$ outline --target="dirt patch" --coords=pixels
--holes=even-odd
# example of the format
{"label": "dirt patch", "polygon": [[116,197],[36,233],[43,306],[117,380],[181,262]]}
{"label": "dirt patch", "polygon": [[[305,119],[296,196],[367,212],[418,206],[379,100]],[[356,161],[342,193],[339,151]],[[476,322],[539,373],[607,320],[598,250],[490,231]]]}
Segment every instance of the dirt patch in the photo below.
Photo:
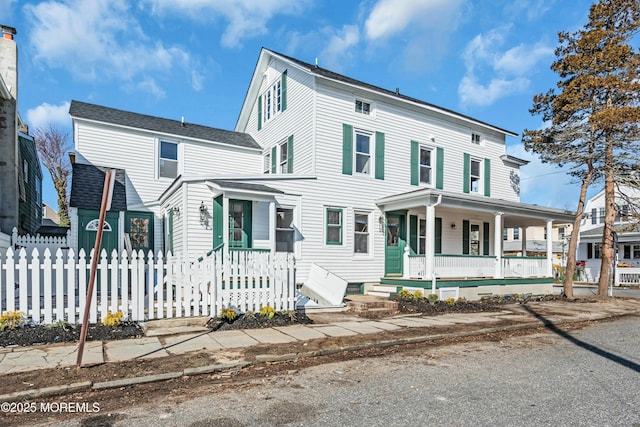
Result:
{"label": "dirt patch", "polygon": [[299,324],[311,324],[315,322],[303,312],[291,311],[293,312],[275,312],[272,317],[264,315],[252,313],[248,313],[242,314],[231,321],[217,318],[210,319],[207,323],[207,327],[214,331],[218,331],[246,329],[254,329],[289,326]]}

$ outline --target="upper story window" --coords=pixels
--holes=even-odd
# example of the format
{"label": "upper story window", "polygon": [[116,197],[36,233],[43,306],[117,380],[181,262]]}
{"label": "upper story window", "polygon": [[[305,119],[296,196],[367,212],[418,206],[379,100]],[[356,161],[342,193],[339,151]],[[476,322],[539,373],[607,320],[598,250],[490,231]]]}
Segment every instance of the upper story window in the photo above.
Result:
{"label": "upper story window", "polygon": [[558,230],[558,240],[562,240],[565,238],[566,230],[565,232],[565,227],[559,227]]}
{"label": "upper story window", "polygon": [[480,145],[482,140],[482,138],[481,134],[473,132],[471,134],[471,143],[478,145]]}
{"label": "upper story window", "polygon": [[605,208],[600,208],[599,211],[599,223],[603,224],[605,221]]}
{"label": "upper story window", "polygon": [[160,141],[159,166],[159,177],[168,178],[176,178],[178,174],[178,144],[173,142],[165,141]]}
{"label": "upper story window", "polygon": [[597,210],[596,208],[592,208],[591,213],[591,224],[597,224]]}
{"label": "upper story window", "polygon": [[472,158],[470,162],[470,188],[469,186],[471,192],[479,193],[481,185],[481,176],[480,174],[481,164],[480,160],[474,159]]}
{"label": "upper story window", "polygon": [[616,217],[615,221],[618,222],[627,220],[629,215],[629,205],[624,205],[620,206],[616,206]]}
{"label": "upper story window", "polygon": [[271,171],[271,156],[270,152],[268,152],[264,154],[263,161],[263,173],[265,174],[269,174]]}
{"label": "upper story window", "polygon": [[282,111],[282,86],[281,79],[279,79],[271,85],[262,96],[263,103],[263,123],[267,123]]}
{"label": "upper story window", "polygon": [[433,151],[430,147],[420,146],[419,174],[419,178],[421,183],[425,183],[430,185],[433,183],[433,179],[432,156]]}
{"label": "upper story window", "polygon": [[371,103],[356,98],[355,103],[355,112],[367,115],[371,115]]}
{"label": "upper story window", "polygon": [[355,158],[355,172],[365,174],[371,174],[371,134],[360,132],[362,131],[356,131]]}
{"label": "upper story window", "polygon": [[287,173],[289,172],[288,163],[289,158],[288,153],[288,141],[284,140],[286,141],[282,142],[279,146],[280,158],[280,173]]}

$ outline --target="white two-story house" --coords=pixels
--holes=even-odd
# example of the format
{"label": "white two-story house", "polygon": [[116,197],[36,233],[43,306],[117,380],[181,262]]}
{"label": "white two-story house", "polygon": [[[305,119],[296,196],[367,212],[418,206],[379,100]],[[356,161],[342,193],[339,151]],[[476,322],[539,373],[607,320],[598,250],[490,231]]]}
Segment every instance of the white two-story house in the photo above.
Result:
{"label": "white two-story house", "polygon": [[[519,168],[527,163],[506,154],[506,138],[518,136],[512,132],[399,93],[374,86],[263,48],[249,84],[249,88],[234,131],[226,131],[73,101],[71,109],[77,155],[70,206],[77,219],[71,229],[80,246],[91,240],[91,223],[97,216],[98,184],[91,190],[76,181],[76,169],[89,169],[99,178],[102,167],[118,168],[120,191],[110,218],[118,229],[111,247],[121,249],[128,247],[167,250],[195,259],[212,250],[291,252],[296,256],[297,282],[304,282],[313,263],[353,284],[385,283],[392,286],[475,288],[482,286],[495,287],[535,285],[550,287],[552,272],[552,250],[549,238],[545,257],[502,257],[503,229],[544,225],[550,232],[554,224],[572,221],[570,212],[519,203]],[[79,197],[93,197],[93,206],[81,201]]]}
{"label": "white two-story house", "polygon": [[[640,191],[622,186],[616,193],[615,203],[617,211],[614,226],[616,232],[617,242],[616,248],[618,265],[622,268],[627,267],[640,267],[640,231],[632,218],[637,217],[637,209],[634,205],[640,197]],[[598,281],[601,265],[601,252],[605,215],[605,193],[603,189],[589,199],[585,205],[585,214],[581,224],[580,239],[577,252],[577,260],[583,262],[585,266],[585,279],[591,281]]]}

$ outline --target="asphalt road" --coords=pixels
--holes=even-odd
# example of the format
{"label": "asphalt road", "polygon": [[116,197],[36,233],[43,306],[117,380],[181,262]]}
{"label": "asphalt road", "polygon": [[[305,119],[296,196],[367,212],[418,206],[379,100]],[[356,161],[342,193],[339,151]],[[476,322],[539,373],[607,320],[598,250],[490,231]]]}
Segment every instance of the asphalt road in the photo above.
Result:
{"label": "asphalt road", "polygon": [[611,322],[597,323],[580,330],[549,332],[494,342],[477,342],[445,347],[431,347],[402,351],[388,356],[321,365],[269,378],[260,378],[242,386],[205,393],[193,399],[172,396],[140,407],[131,407],[114,415],[100,414],[98,419],[74,420],[63,425],[170,426],[335,426],[617,426],[640,427],[640,317],[631,317]]}

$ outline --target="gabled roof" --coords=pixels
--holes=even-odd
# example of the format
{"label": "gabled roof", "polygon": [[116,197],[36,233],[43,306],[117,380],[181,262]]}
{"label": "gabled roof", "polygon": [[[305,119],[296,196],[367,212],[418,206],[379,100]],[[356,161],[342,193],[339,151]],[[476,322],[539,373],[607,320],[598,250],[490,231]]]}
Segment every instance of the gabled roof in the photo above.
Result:
{"label": "gabled roof", "polygon": [[[72,182],[69,206],[84,209],[100,210],[101,206],[106,167],[98,166],[87,164],[74,163],[72,166]],[[111,211],[127,211],[125,170],[121,169],[115,169],[116,173],[111,206]]]}
{"label": "gabled roof", "polygon": [[73,100],[69,110],[71,117],[132,128],[147,130],[167,135],[182,137],[227,144],[246,148],[261,149],[259,145],[249,134],[215,128],[142,114],[96,105]]}
{"label": "gabled roof", "polygon": [[[379,94],[422,106],[434,111],[461,119],[465,121],[474,123],[483,127],[487,127],[510,136],[517,136],[517,133],[507,130],[498,127],[446,108],[442,107],[399,93],[399,91],[392,91],[364,82],[343,75],[332,71],[268,49],[263,47],[252,80],[251,84],[256,80],[258,68],[260,65],[260,61],[265,53],[269,54],[296,65],[300,68],[313,75],[323,78],[359,87]],[[236,127],[236,130],[240,124],[245,106],[243,105]],[[245,103],[251,95],[251,85],[245,98]]]}

